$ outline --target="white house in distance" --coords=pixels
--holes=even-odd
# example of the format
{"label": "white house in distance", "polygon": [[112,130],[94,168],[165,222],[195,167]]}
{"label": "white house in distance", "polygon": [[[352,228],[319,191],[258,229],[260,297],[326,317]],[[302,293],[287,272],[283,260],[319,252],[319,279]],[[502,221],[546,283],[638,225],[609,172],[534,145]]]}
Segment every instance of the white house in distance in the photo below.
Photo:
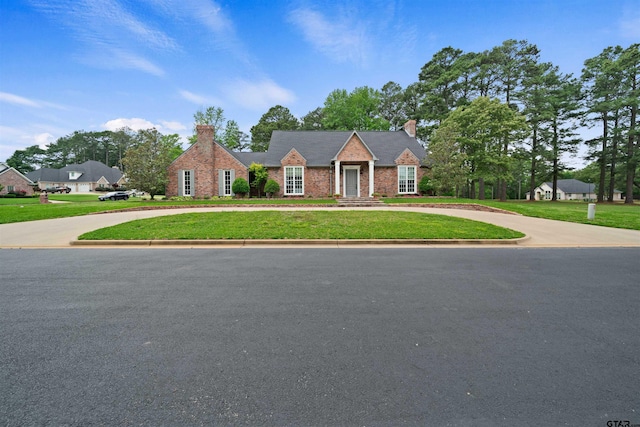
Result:
{"label": "white house in distance", "polygon": [[[557,181],[557,200],[567,200],[594,201],[597,197],[595,183],[587,183],[574,179],[563,179]],[[552,200],[553,182],[545,182],[536,188],[534,194],[535,200]],[[614,195],[613,200],[618,201],[622,200],[622,194],[619,190],[614,190]],[[530,200],[530,195],[528,191],[526,194],[528,200]]]}

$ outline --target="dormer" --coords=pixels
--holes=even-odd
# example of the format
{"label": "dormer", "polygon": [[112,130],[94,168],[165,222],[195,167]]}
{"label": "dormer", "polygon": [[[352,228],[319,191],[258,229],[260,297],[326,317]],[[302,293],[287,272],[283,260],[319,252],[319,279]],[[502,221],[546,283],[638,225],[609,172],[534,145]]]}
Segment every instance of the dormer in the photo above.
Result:
{"label": "dormer", "polygon": [[69,171],[68,173],[68,177],[70,181],[79,179],[83,174],[82,172],[76,171]]}

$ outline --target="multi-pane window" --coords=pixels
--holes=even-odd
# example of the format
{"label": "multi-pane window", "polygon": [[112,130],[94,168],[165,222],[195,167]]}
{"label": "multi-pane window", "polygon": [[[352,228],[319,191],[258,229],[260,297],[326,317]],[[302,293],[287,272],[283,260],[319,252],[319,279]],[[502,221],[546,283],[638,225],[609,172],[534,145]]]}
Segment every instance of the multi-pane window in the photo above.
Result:
{"label": "multi-pane window", "polygon": [[223,172],[224,188],[224,196],[228,196],[232,195],[232,171],[230,170],[224,170]]}
{"label": "multi-pane window", "polygon": [[192,171],[190,170],[184,170],[183,173],[183,195],[186,196],[191,196],[192,194]]}
{"label": "multi-pane window", "polygon": [[416,183],[415,185],[416,175],[416,166],[398,166],[398,193],[400,194],[415,193]]}
{"label": "multi-pane window", "polygon": [[545,191],[545,200],[551,200],[551,191]]}
{"label": "multi-pane window", "polygon": [[303,166],[285,166],[285,195],[304,195],[304,185]]}

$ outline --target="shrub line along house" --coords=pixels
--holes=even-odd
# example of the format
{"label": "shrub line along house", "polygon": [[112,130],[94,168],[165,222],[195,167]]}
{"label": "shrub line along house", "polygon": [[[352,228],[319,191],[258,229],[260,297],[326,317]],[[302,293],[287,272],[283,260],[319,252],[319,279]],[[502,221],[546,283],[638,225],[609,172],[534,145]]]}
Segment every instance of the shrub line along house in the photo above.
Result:
{"label": "shrub line along house", "polygon": [[282,187],[279,196],[292,197],[325,197],[338,194],[342,197],[371,197],[375,193],[392,196],[398,194],[418,194],[418,183],[425,172],[425,150],[416,138],[416,122],[410,119],[400,131],[273,131],[267,152],[232,152],[215,141],[213,125],[197,125],[197,141],[176,159],[168,168],[169,181],[166,193],[167,197],[178,196],[207,197],[218,196],[232,196],[232,182],[240,176],[252,182],[248,169],[252,162],[261,164],[268,169],[269,179],[273,179]]}
{"label": "shrub line along house", "polygon": [[71,188],[71,192],[89,192],[98,189],[112,187],[114,184],[121,185],[125,184],[125,178],[120,170],[116,167],[111,168],[100,162],[92,160],[79,164],[71,164],[60,169],[44,168],[33,171],[26,174],[28,178],[37,183],[40,189],[44,190],[49,187],[64,186]]}

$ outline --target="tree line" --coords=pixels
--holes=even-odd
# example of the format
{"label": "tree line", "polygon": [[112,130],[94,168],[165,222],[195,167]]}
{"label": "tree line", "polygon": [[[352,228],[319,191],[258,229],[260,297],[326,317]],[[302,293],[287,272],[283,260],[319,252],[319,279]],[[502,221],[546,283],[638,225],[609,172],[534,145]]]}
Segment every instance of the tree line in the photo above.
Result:
{"label": "tree line", "polygon": [[176,134],[163,135],[154,129],[133,131],[127,127],[116,131],[75,131],[70,134],[59,138],[44,149],[37,145],[30,146],[22,150],[16,150],[6,163],[23,173],[42,168],[51,168],[58,169],[74,163],[79,164],[91,160],[99,161],[110,167],[117,167],[123,171],[127,168],[124,161],[127,150],[141,146],[153,133],[153,138],[158,138],[164,141],[172,157],[177,157],[182,151],[180,136]]}
{"label": "tree line", "polygon": [[[363,86],[348,92],[340,88],[331,92],[322,105],[298,120],[283,106],[272,107],[251,130],[250,150],[266,151],[272,130],[399,130],[408,119],[416,119],[418,136],[429,152],[433,188],[442,193],[451,193],[473,198],[485,198],[485,183],[490,183],[501,200],[506,200],[509,187],[513,197],[517,185],[519,198],[523,180],[531,195],[542,180],[553,181],[553,201],[556,197],[558,179],[568,175],[562,160],[564,153],[575,154],[583,143],[588,149],[588,159],[597,164],[599,176],[588,175],[597,185],[597,201],[613,200],[615,185],[621,185],[626,195],[626,203],[633,203],[633,193],[640,194],[639,174],[640,132],[637,115],[640,98],[638,79],[640,72],[640,45],[608,47],[595,57],[586,60],[580,77],[564,73],[550,62],[542,62],[537,46],[526,41],[508,40],[484,52],[467,52],[451,47],[442,48],[419,70],[418,81],[403,88],[395,82],[388,82],[379,90]],[[581,140],[580,128],[598,128],[600,135],[587,141]]]}
{"label": "tree line", "polygon": [[[608,47],[600,54],[586,60],[580,77],[564,73],[552,63],[541,61],[538,47],[525,40],[506,40],[500,45],[481,52],[467,52],[451,47],[440,49],[420,70],[417,81],[404,88],[392,81],[377,89],[364,86],[352,90],[336,89],[329,94],[322,105],[300,118],[295,117],[288,108],[278,105],[270,108],[251,129],[250,136],[241,131],[236,121],[226,119],[221,108],[213,106],[201,109],[194,114],[194,133],[189,142],[196,142],[195,124],[214,125],[217,141],[234,151],[267,151],[272,130],[399,130],[408,119],[416,120],[418,137],[428,151],[434,191],[484,199],[488,184],[502,201],[509,197],[521,197],[522,184],[532,193],[541,181],[552,180],[555,200],[558,179],[566,176],[568,168],[561,161],[565,153],[576,153],[583,143],[588,148],[589,176],[596,183],[598,201],[613,200],[614,186],[623,186],[627,203],[632,203],[634,191],[640,195],[639,174],[640,132],[637,115],[640,98],[638,79],[640,72],[640,45]],[[99,160],[110,166],[127,167],[123,159],[127,150],[140,144],[145,135],[125,129],[114,132],[75,132],[59,139],[45,150],[35,146],[16,151],[7,162],[22,172],[38,166],[61,167],[70,162]],[[584,142],[579,133],[581,128],[596,128],[599,136]],[[177,141],[173,149],[179,150],[178,135],[169,135]]]}

